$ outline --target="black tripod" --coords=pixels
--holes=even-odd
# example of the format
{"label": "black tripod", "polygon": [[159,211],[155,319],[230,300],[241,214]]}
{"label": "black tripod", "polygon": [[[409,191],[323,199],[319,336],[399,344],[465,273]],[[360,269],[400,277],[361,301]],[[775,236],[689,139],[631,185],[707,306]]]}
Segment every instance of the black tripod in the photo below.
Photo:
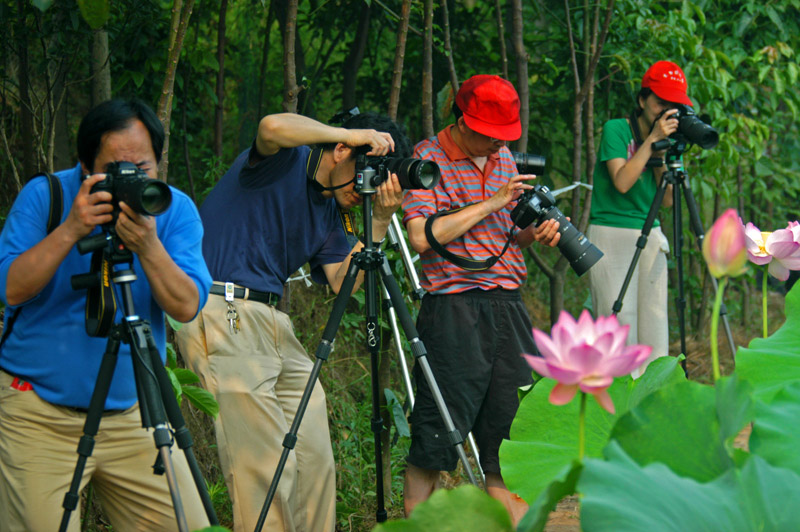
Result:
{"label": "black tripod", "polygon": [[[669,185],[673,185],[673,244],[678,276],[678,293],[675,300],[680,334],[681,353],[686,355],[685,294],[683,279],[683,257],[682,253],[683,239],[681,199],[681,190],[683,190],[690,219],[690,228],[695,235],[698,246],[701,250],[704,237],[704,230],[689,182],[687,173],[683,170],[680,157],[687,148],[687,140],[677,134],[674,144],[667,139],[653,143],[653,150],[658,151],[667,148],[665,159],[667,170],[663,173],[661,181],[636,244],[636,249],[619,294],[612,308],[614,315],[618,314],[622,307],[622,302],[641,253],[645,247],[657,213]],[[727,317],[727,311],[724,303],[719,311],[732,353],[735,354],[736,349]],[[651,159],[647,166],[661,166],[664,161],[660,159]],[[714,291],[718,289],[716,278],[711,276]],[[687,372],[685,357],[681,362],[683,370]]]}
{"label": "black tripod", "polygon": [[[107,331],[108,341],[84,423],[84,433],[78,444],[78,458],[71,484],[63,503],[64,512],[59,530],[65,532],[71,515],[79,500],[80,482],[87,459],[92,454],[94,443],[117,362],[117,356],[121,342],[128,343],[131,349],[131,357],[143,427],[154,429],[153,436],[158,453],[154,467],[154,474],[166,474],[179,531],[187,531],[188,527],[170,454],[173,435],[178,445],[184,452],[210,523],[216,525],[218,521],[201,472],[192,450],[193,442],[185,423],[162,362],[148,322],[139,318],[134,309],[130,284],[137,278],[132,268],[133,255],[118,239],[112,226],[106,232],[78,243],[81,254],[94,250],[102,265],[100,271],[73,276],[72,281],[73,289],[93,289],[102,283],[104,274],[109,275],[114,284],[121,288],[123,319]],[[126,269],[114,270],[114,264],[127,264]],[[87,308],[87,316],[93,315],[92,309]]]}
{"label": "black tripod", "polygon": [[456,449],[472,484],[478,485],[468,461],[463,446],[463,439],[453,423],[427,360],[425,347],[419,338],[418,333],[384,253],[375,247],[372,240],[372,198],[376,191],[373,184],[375,171],[368,167],[356,175],[356,190],[364,197],[363,214],[365,248],[352,256],[351,262],[322,335],[322,339],[315,353],[316,359],[290,429],[283,441],[283,450],[254,532],[261,531],[290,451],[295,447],[298,429],[323,363],[332,351],[334,338],[343,316],[359,272],[364,271],[367,343],[371,358],[373,415],[371,425],[374,436],[376,462],[376,494],[377,502],[376,521],[385,522],[387,517],[384,501],[381,433],[383,426],[380,410],[380,391],[377,376],[380,346],[380,336],[377,312],[379,294],[377,286],[376,271],[380,273],[383,284],[396,311],[402,327],[411,346],[411,350],[422,370],[448,433],[448,439]]}

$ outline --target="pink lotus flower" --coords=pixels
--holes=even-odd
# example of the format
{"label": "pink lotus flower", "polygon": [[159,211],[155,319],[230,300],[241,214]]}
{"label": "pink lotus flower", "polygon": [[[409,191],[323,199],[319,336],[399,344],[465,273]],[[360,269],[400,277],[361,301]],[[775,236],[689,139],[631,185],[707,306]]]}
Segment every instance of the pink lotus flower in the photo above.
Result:
{"label": "pink lotus flower", "polygon": [[702,251],[709,268],[711,274],[718,278],[725,276],[737,276],[744,273],[747,257],[747,253],[745,241],[745,229],[735,209],[728,209],[715,221],[703,241]]}
{"label": "pink lotus flower", "polygon": [[786,229],[780,229],[773,232],[762,232],[753,223],[748,223],[745,227],[746,243],[748,259],[755,264],[760,265],[769,264],[768,273],[782,281],[788,280],[790,270],[800,270],[800,224],[791,221]]}
{"label": "pink lotus flower", "polygon": [[533,329],[534,339],[542,357],[523,354],[529,365],[540,375],[559,381],[550,393],[549,400],[552,404],[562,405],[571,401],[579,388],[584,392],[592,394],[603,408],[612,414],[616,411],[607,390],[612,383],[614,377],[626,375],[646,361],[652,350],[651,346],[639,345],[625,346],[629,325],[621,326],[615,316],[599,317],[594,323],[588,311],[584,310],[577,322],[564,310],[552,330],[551,337],[539,330]]}

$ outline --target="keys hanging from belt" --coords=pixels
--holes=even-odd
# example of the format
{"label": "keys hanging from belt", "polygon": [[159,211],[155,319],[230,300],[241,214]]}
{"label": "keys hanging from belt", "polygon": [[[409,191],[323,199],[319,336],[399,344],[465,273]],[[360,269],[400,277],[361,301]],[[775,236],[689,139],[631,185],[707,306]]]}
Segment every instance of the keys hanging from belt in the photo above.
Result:
{"label": "keys hanging from belt", "polygon": [[226,318],[229,323],[230,334],[236,334],[240,331],[239,322],[239,315],[233,303],[234,299],[234,284],[229,282],[225,283],[225,298],[228,308],[226,314]]}

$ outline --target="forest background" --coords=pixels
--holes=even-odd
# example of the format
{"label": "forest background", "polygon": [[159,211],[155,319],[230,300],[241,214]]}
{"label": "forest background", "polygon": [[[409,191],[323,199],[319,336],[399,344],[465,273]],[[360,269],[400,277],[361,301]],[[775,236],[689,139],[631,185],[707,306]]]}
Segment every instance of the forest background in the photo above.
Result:
{"label": "forest background", "polygon": [[[797,125],[800,34],[800,0],[743,1],[531,0],[195,0],[111,2],[107,0],[1,0],[0,5],[0,150],[0,223],[23,184],[36,172],[68,168],[76,163],[75,135],[81,118],[92,106],[110,97],[138,96],[154,106],[169,132],[159,177],[190,194],[198,206],[237,154],[251,143],[260,117],[274,112],[297,112],[326,122],[345,108],[385,112],[405,126],[413,143],[433,134],[451,121],[450,108],[459,83],[475,73],[499,74],[513,82],[522,98],[523,136],[510,148],[547,157],[546,173],[537,180],[555,189],[581,183],[559,197],[559,207],[583,231],[588,220],[595,152],[605,120],[629,115],[644,70],[658,59],[672,60],[683,67],[697,114],[720,131],[720,145],[707,151],[695,146],[684,155],[686,173],[704,228],[727,206],[766,231],[796,219],[800,177]],[[320,376],[327,390],[339,485],[338,519],[342,530],[369,530],[374,522],[374,456],[370,424],[370,365],[364,343],[363,291],[354,296],[337,335],[337,348]],[[684,209],[681,237],[687,348],[680,347],[676,302],[669,307],[672,354],[687,353],[691,378],[704,379],[708,365],[696,339],[706,338],[712,288]],[[576,315],[589,303],[587,280],[576,277],[558,251],[534,246],[528,256],[530,277],[522,292],[537,326],[546,330],[562,308]],[[390,389],[384,439],[392,448],[386,459],[390,517],[400,517],[403,456],[408,444],[401,408],[407,395],[388,327],[383,319],[384,347],[377,377],[381,389]],[[283,303],[308,351],[314,353],[334,297],[327,289],[300,281],[288,283]],[[735,279],[726,293],[730,324],[739,345],[759,332],[756,273]],[[223,520],[229,519],[227,497],[216,460],[210,418],[188,408],[204,469]],[[416,305],[398,251],[389,249],[388,255],[414,314]],[[677,296],[678,272],[674,241],[670,262],[670,289]],[[104,518],[90,507],[85,526],[103,530]],[[665,234],[672,239],[673,213],[664,209],[660,215]],[[783,303],[773,301],[770,331],[780,325]],[[774,286],[773,298],[781,298],[782,286]]]}

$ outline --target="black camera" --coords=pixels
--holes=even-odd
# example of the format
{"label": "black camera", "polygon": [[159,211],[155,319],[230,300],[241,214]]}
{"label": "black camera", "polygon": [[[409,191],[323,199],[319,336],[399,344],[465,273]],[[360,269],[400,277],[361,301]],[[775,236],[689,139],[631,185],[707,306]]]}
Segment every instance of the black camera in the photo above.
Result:
{"label": "black camera", "polygon": [[171,203],[172,197],[171,191],[168,185],[161,181],[149,178],[146,173],[131,162],[117,161],[108,164],[105,170],[106,178],[98,182],[92,187],[91,192],[106,191],[112,195],[112,203],[114,207],[114,219],[118,213],[117,201],[123,201],[139,214],[158,215],[167,210]]}
{"label": "black camera", "polygon": [[388,179],[390,173],[395,173],[398,177],[399,183],[404,190],[413,189],[422,189],[431,190],[438,184],[440,177],[440,169],[434,161],[421,159],[380,156],[371,156],[358,154],[356,160],[356,183],[355,190],[359,193],[365,193],[374,192],[375,188]]}
{"label": "black camera", "polygon": [[715,147],[718,143],[719,139],[719,135],[717,131],[698,117],[690,106],[683,104],[676,104],[675,108],[678,112],[673,114],[671,118],[676,118],[679,124],[676,133],[670,136],[674,139],[676,135],[680,135],[690,142],[698,145],[704,149],[709,149]]}
{"label": "black camera", "polygon": [[533,189],[526,190],[522,195],[510,215],[513,221],[520,229],[524,229],[534,222],[538,225],[546,220],[553,219],[559,223],[558,230],[561,236],[557,246],[562,255],[569,261],[570,265],[579,277],[590,268],[603,256],[603,252],[591,243],[563,214],[555,205],[555,198],[548,188],[542,185],[535,185]]}
{"label": "black camera", "polygon": [[516,165],[517,169],[520,174],[528,174],[541,175],[544,173],[546,164],[546,158],[543,156],[533,154],[511,151],[511,154]]}

